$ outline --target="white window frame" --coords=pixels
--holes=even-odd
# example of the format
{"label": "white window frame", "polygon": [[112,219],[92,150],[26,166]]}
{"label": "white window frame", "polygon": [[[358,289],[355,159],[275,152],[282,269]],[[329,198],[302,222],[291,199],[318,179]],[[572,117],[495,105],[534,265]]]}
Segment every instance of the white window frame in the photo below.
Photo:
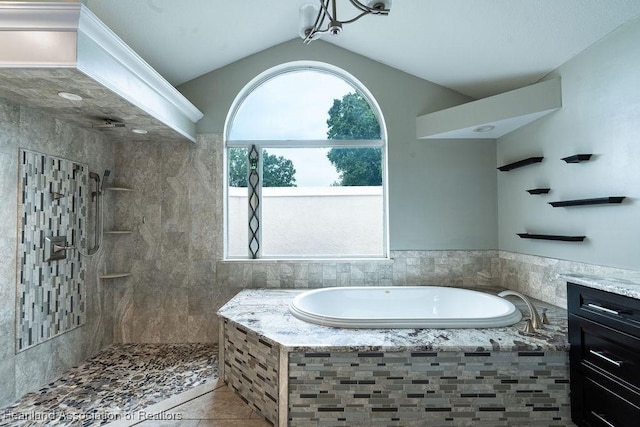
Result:
{"label": "white window frame", "polygon": [[[375,99],[363,84],[350,74],[339,68],[326,63],[310,61],[295,61],[271,68],[257,76],[244,87],[234,100],[225,121],[223,140],[223,192],[224,202],[223,251],[225,260],[257,261],[262,260],[305,260],[318,259],[324,261],[334,259],[389,259],[388,194],[388,150],[386,125],[380,108]],[[383,213],[383,246],[381,256],[357,255],[342,256],[338,254],[327,257],[292,255],[285,258],[281,256],[262,256],[260,248],[258,258],[229,256],[228,251],[228,233],[229,227],[228,208],[228,149],[233,148],[245,148],[250,150],[252,146],[256,147],[260,153],[259,168],[260,181],[262,181],[262,153],[265,148],[295,148],[372,147],[381,148],[382,154],[381,162],[382,166]],[[229,135],[237,113],[241,105],[251,93],[265,82],[282,74],[306,70],[326,73],[342,79],[352,86],[364,97],[371,107],[380,127],[381,140],[336,140],[330,139],[308,140],[238,140],[230,139]],[[261,224],[261,203],[258,209],[258,218]],[[258,238],[261,242],[261,226],[258,232]]]}

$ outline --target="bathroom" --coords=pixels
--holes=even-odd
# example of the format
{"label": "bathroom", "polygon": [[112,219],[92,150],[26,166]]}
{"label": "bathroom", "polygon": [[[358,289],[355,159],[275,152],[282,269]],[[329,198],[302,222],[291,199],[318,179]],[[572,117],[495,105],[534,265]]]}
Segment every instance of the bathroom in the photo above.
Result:
{"label": "bathroom", "polygon": [[[559,77],[562,83],[562,108],[498,139],[416,139],[416,118],[469,102],[474,99],[321,40],[305,45],[297,38],[272,46],[179,85],[178,90],[205,115],[198,121],[195,142],[173,138],[150,140],[123,139],[119,129],[102,131],[51,116],[47,110],[29,106],[16,97],[3,73],[0,101],[0,185],[3,197],[0,243],[5,260],[0,271],[0,406],[4,407],[113,344],[218,343],[219,334],[218,310],[241,290],[259,288],[293,289],[353,285],[438,285],[464,287],[507,287],[563,309],[567,307],[566,281],[557,274],[580,273],[624,278],[640,270],[638,208],[640,170],[633,162],[640,157],[640,95],[640,81],[636,71],[640,63],[640,21],[635,18],[556,68],[545,79]],[[299,60],[323,62],[347,71],[368,89],[379,104],[388,132],[388,225],[390,260],[254,261],[224,260],[224,134],[226,117],[237,96],[250,81],[265,70]],[[86,317],[84,325],[16,353],[16,287],[19,280],[18,198],[19,148],[84,164],[110,186],[130,187],[134,192],[104,193],[105,223],[134,231],[130,236],[105,236],[102,252],[86,261]],[[622,205],[552,210],[547,201],[604,196],[626,196]],[[516,233],[587,235],[583,243],[554,242],[522,239]],[[498,172],[498,166],[532,156],[545,156],[542,164],[512,172]],[[572,165],[560,160],[579,153],[593,153],[593,161]],[[526,193],[526,188],[552,187],[552,194],[541,199]],[[132,275],[103,281],[101,274],[126,270]],[[111,107],[92,106],[101,115],[125,115]],[[91,94],[92,88],[68,87]]]}

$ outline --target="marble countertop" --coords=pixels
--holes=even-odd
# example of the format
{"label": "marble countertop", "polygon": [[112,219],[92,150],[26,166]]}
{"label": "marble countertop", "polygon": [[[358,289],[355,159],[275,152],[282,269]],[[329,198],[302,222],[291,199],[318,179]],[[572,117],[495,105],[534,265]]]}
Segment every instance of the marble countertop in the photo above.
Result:
{"label": "marble countertop", "polygon": [[640,299],[640,272],[631,271],[627,274],[620,277],[613,277],[582,274],[563,274],[559,275],[560,278],[569,282],[580,285],[609,292],[616,294],[633,298]]}
{"label": "marble countertop", "polygon": [[[280,346],[289,351],[329,351],[347,348],[352,351],[464,351],[468,352],[489,351],[565,351],[569,349],[567,337],[567,314],[565,310],[536,300],[531,299],[537,309],[548,308],[547,314],[550,324],[539,330],[535,336],[527,336],[522,333],[525,324],[524,320],[509,327],[478,329],[345,329],[315,325],[298,319],[289,313],[288,307],[291,300],[302,291],[294,290],[257,289],[241,291],[218,311],[218,315],[258,333],[263,339]],[[527,307],[518,298],[508,297],[522,312],[524,319],[529,317]]]}

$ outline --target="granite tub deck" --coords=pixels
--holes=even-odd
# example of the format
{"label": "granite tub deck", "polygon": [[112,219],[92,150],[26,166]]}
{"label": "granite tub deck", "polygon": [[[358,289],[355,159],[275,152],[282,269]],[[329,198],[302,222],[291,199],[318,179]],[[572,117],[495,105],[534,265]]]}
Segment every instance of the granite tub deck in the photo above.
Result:
{"label": "granite tub deck", "polygon": [[119,426],[135,424],[141,416],[139,411],[144,410],[151,414],[151,408],[159,408],[163,402],[215,386],[218,377],[217,360],[218,347],[208,344],[122,344],[109,347],[35,392],[28,393],[12,405],[0,410],[0,426],[80,426],[85,427],[106,425],[112,423]]}
{"label": "granite tub deck", "polygon": [[[221,318],[220,341],[220,376],[256,410],[276,426],[480,426],[571,426],[569,400],[569,371],[566,310],[533,300],[538,309],[546,308],[550,324],[533,337],[520,333],[524,326],[524,320],[510,327],[486,329],[341,329],[310,324],[296,318],[289,313],[288,304],[300,290],[248,290],[240,293],[218,311]],[[528,317],[526,306],[517,299],[509,297],[511,301]]]}

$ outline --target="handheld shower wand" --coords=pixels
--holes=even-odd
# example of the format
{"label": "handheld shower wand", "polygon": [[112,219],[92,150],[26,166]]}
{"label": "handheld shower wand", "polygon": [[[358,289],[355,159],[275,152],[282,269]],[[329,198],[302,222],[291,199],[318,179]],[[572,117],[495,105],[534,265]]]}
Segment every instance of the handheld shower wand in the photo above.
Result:
{"label": "handheld shower wand", "polygon": [[95,191],[91,192],[91,198],[93,202],[98,195],[99,197],[100,189],[100,177],[97,173],[93,172],[89,172],[89,179],[93,179],[96,183],[96,187]]}
{"label": "handheld shower wand", "polygon": [[103,174],[102,182],[100,187],[100,191],[101,193],[104,189],[104,185],[107,179],[110,175],[111,171],[106,169]]}
{"label": "handheld shower wand", "polygon": [[102,245],[104,228],[103,203],[102,196],[103,198],[104,185],[111,172],[110,170],[105,170],[101,182],[100,177],[97,173],[91,172],[89,174],[89,178],[94,180],[96,184],[96,188],[94,192],[91,193],[92,197],[92,201],[96,200],[95,218],[94,225],[94,229],[95,247],[87,249],[87,253],[83,253],[80,249],[78,249],[81,255],[89,257],[96,255],[99,251]]}

